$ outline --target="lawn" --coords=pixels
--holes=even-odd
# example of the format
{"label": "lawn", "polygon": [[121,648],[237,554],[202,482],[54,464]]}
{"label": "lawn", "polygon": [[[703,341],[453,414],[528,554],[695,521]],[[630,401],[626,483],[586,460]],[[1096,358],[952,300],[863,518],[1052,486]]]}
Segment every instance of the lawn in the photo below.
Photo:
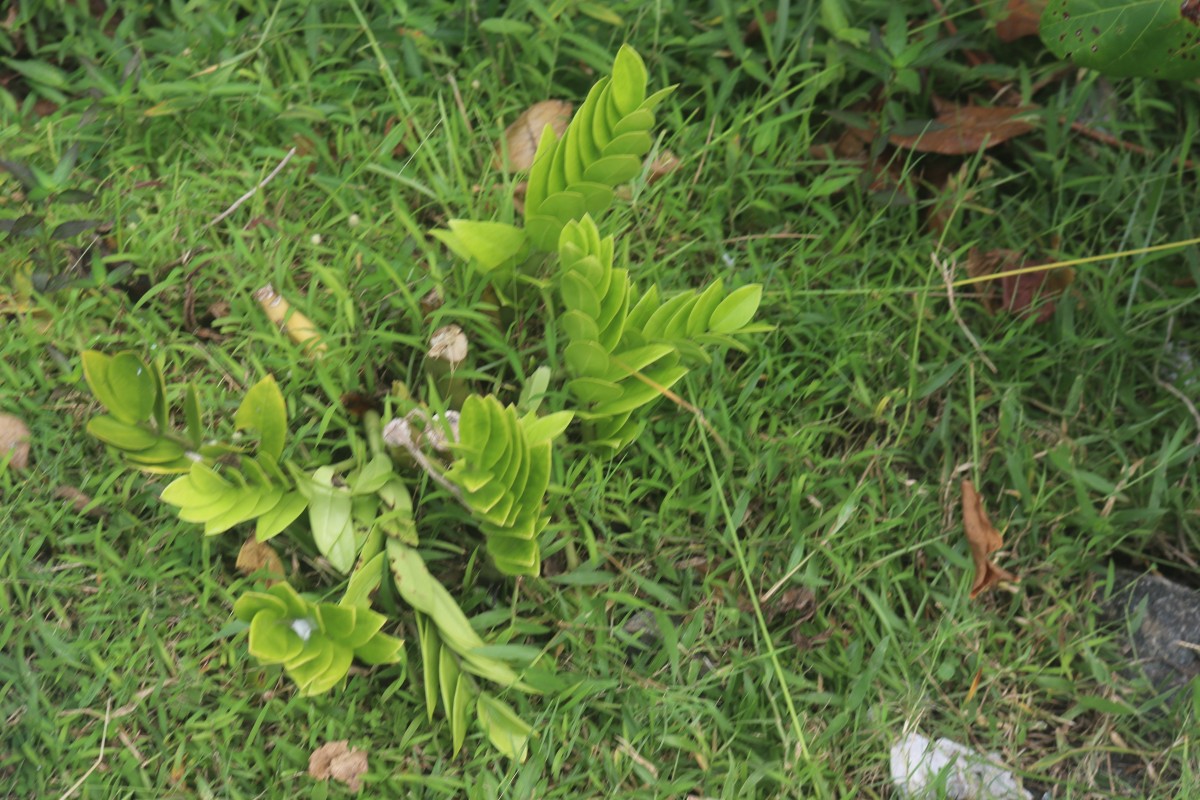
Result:
{"label": "lawn", "polygon": [[[1100,614],[1120,566],[1200,586],[1200,311],[1196,246],[1140,250],[1200,238],[1192,157],[1200,120],[1197,82],[1110,78],[1057,61],[1036,38],[997,39],[999,6],[864,3],[782,3],[298,2],[87,4],[51,0],[15,6],[0,28],[0,409],[29,426],[30,464],[0,463],[0,787],[12,797],[343,797],[349,788],[309,776],[310,754],[339,739],[369,755],[363,797],[894,797],[888,750],[908,731],[992,753],[1039,798],[1200,797],[1200,683],[1163,696],[1131,665],[1124,629]],[[407,640],[404,663],[355,667],[333,691],[306,698],[278,666],[259,665],[232,614],[235,599],[265,583],[235,566],[250,525],[210,537],[158,498],[172,477],[131,471],[84,429],[102,410],[83,379],[82,351],[160,356],[175,418],[193,381],[209,427],[228,437],[243,393],[273,375],[287,403],[290,455],[315,467],[361,453],[364,436],[348,393],[390,407],[400,389],[429,400],[426,351],[435,329],[457,323],[471,344],[467,387],[511,402],[553,351],[555,329],[537,277],[517,287],[512,307],[429,232],[452,219],[522,221],[510,199],[525,175],[503,171],[497,149],[507,127],[531,104],[553,98],[579,105],[626,42],[644,58],[651,90],[677,86],[658,107],[650,161],[673,154],[676,168],[644,171],[620,189],[601,226],[626,250],[634,283],[670,294],[723,278],[726,286],[763,285],[756,321],[772,326],[698,364],[647,413],[645,430],[614,458],[596,458],[573,425],[555,448],[540,577],[506,577],[493,568],[464,510],[422,502],[443,492],[417,468],[408,473],[425,559],[496,653],[537,655],[547,691],[499,694],[533,729],[524,761],[502,756],[474,724],[457,754],[445,714],[427,715],[418,627],[393,594],[385,632]],[[1020,578],[978,593],[962,515],[962,480],[972,480],[1004,542],[992,562]],[[336,603],[346,582],[303,533],[271,540],[290,582],[314,601]],[[320,358],[269,319],[254,294],[268,282],[323,335]],[[971,141],[953,153],[928,152],[921,138],[949,131]],[[1093,258],[1029,278],[1000,280],[1000,270]],[[981,107],[1005,108],[1005,124],[974,122]],[[929,126],[952,103],[969,121]],[[546,403],[571,405],[557,374]]]}

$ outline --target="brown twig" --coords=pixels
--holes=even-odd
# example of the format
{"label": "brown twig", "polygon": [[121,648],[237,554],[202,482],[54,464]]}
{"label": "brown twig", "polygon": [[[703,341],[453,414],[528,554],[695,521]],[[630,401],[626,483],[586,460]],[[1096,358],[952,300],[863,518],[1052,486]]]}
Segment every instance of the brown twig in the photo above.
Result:
{"label": "brown twig", "polygon": [[240,197],[224,211],[218,215],[205,225],[205,229],[212,227],[226,218],[238,209],[241,205],[252,197],[272,180],[286,165],[296,153],[296,148],[292,147],[274,169],[259,183]]}

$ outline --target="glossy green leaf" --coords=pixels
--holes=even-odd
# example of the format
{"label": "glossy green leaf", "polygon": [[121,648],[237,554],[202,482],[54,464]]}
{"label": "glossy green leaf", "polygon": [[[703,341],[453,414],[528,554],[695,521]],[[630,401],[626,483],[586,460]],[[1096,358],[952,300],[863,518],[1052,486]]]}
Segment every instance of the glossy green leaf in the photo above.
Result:
{"label": "glossy green leaf", "polygon": [[111,415],[100,415],[91,419],[86,427],[88,433],[103,442],[124,451],[136,452],[147,450],[162,441],[157,434],[137,424],[122,421]]}
{"label": "glossy green leaf", "polygon": [[283,397],[273,376],[268,376],[251,388],[246,395],[234,416],[235,427],[239,430],[253,430],[259,435],[259,450],[277,460],[283,451],[287,430],[287,420],[286,407]]}
{"label": "glossy green leaf", "polygon": [[289,621],[285,618],[274,616],[268,612],[260,612],[253,617],[249,630],[249,652],[263,664],[275,664],[282,663],[296,656],[304,646],[304,642],[291,627]]}
{"label": "glossy green leaf", "polygon": [[183,447],[173,440],[160,438],[150,447],[146,449],[127,453],[126,456],[130,462],[136,465],[148,465],[163,464],[175,461],[183,457],[185,452]]}
{"label": "glossy green leaf", "polygon": [[365,644],[355,649],[354,654],[355,658],[368,665],[378,665],[398,663],[404,659],[404,640],[380,633],[374,636]]}
{"label": "glossy green leaf", "polygon": [[330,468],[323,468],[314,473],[312,485],[307,487],[309,520],[314,541],[318,549],[334,568],[341,572],[348,572],[353,566],[356,548],[352,518],[352,498],[347,491],[334,488],[324,482],[328,477],[324,472]]}
{"label": "glossy green leaf", "polygon": [[307,497],[296,491],[284,493],[279,501],[269,510],[261,514],[257,519],[255,537],[257,541],[262,542],[269,540],[283,531],[304,512],[308,504]]}
{"label": "glossy green leaf", "polygon": [[749,284],[733,291],[714,310],[709,321],[709,330],[715,333],[724,334],[735,332],[751,321],[759,306],[762,296],[762,286],[758,284]]}
{"label": "glossy green leaf", "polygon": [[122,421],[133,424],[144,422],[152,415],[156,399],[158,387],[150,368],[139,358],[131,353],[118,353],[108,365],[107,380],[114,405],[109,409],[111,414]]}
{"label": "glossy green leaf", "polygon": [[550,441],[561,435],[573,419],[573,413],[568,411],[560,411],[541,417],[526,417],[521,421],[527,440],[531,446]]}
{"label": "glossy green leaf", "polygon": [[527,248],[528,237],[524,230],[505,223],[455,219],[448,222],[449,230],[434,230],[433,234],[459,256],[473,264],[483,272],[489,272],[522,257]]}

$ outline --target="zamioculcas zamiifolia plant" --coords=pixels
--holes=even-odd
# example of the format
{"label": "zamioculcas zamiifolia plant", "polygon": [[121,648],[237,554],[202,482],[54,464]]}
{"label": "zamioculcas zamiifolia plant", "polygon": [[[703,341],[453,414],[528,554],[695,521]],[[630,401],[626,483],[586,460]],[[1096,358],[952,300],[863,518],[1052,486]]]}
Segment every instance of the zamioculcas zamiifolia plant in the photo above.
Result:
{"label": "zamioculcas zamiifolia plant", "polygon": [[[524,228],[498,222],[455,220],[435,234],[473,268],[458,274],[471,292],[471,281],[487,281],[506,304],[518,295],[505,293],[518,275],[544,288],[555,302],[524,310],[559,332],[560,354],[545,353],[548,362],[565,366],[560,375],[545,367],[534,370],[515,406],[492,394],[481,394],[444,364],[407,377],[414,386],[427,379],[430,393],[424,404],[402,392],[386,402],[404,412],[387,422],[372,410],[361,417],[367,447],[353,427],[342,437],[359,443],[344,462],[288,446],[287,401],[270,375],[249,389],[232,417],[217,426],[241,435],[227,442],[205,429],[199,390],[191,383],[181,391],[183,431],[173,430],[162,358],[149,364],[133,353],[83,353],[85,380],[108,413],[92,418],[87,429],[133,469],[175,477],[160,497],[209,536],[250,525],[259,543],[293,532],[297,547],[311,546],[347,582],[340,602],[323,602],[297,590],[305,576],[246,592],[234,603],[234,615],[249,631],[249,652],[263,664],[280,665],[305,696],[329,691],[343,682],[353,661],[382,666],[403,661],[403,642],[390,633],[395,624],[372,606],[374,593],[386,584],[411,608],[411,627],[421,651],[420,674],[429,718],[441,707],[457,752],[474,719],[496,750],[520,760],[534,730],[488,688],[538,694],[537,665],[511,663],[486,654],[487,642],[425,562],[420,543],[458,531],[426,530],[421,520],[455,518],[435,511],[457,503],[478,530],[486,557],[501,575],[537,578],[552,510],[547,503],[556,449],[573,437],[587,457],[606,458],[633,444],[644,429],[647,411],[714,349],[743,348],[739,336],[769,329],[752,321],[762,296],[761,285],[726,290],[720,277],[703,288],[671,294],[636,289],[627,252],[612,235],[602,236],[598,220],[614,199],[613,187],[637,177],[653,141],[654,109],[672,90],[647,94],[647,69],[635,51],[622,47],[609,76],[598,81],[560,139],[547,126],[529,174]],[[446,408],[436,387],[448,388],[459,408]],[[411,491],[424,486],[415,509]],[[538,340],[518,342],[523,350],[537,345]]]}

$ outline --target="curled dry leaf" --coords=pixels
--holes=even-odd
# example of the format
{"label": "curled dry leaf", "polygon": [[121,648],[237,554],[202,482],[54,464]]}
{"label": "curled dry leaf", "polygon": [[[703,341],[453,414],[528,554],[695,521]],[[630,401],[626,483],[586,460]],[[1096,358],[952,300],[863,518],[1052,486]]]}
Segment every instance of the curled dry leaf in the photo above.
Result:
{"label": "curled dry leaf", "polygon": [[293,341],[305,348],[318,357],[328,349],[321,340],[322,336],[310,319],[298,311],[292,309],[289,303],[275,291],[271,284],[267,284],[254,293],[254,297],[259,303],[272,323],[282,326]]}
{"label": "curled dry leaf", "polygon": [[1033,107],[1007,108],[1003,107],[957,106],[940,113],[928,130],[913,136],[890,135],[889,140],[892,145],[922,152],[928,152],[946,155],[968,155],[992,147],[1033,130],[1035,126],[1029,119],[1029,114],[1037,109]]}
{"label": "curled dry leaf", "polygon": [[455,324],[450,324],[438,329],[431,338],[430,347],[427,354],[429,358],[447,362],[452,369],[460,365],[465,359],[468,353],[468,340],[461,327]]}
{"label": "curled dry leaf", "polygon": [[251,575],[263,569],[268,575],[282,579],[286,574],[280,558],[271,546],[265,542],[259,542],[252,534],[240,548],[236,562],[236,568],[244,575]]}
{"label": "curled dry leaf", "polygon": [[1003,542],[1000,534],[991,523],[983,509],[982,499],[970,480],[963,480],[961,485],[964,529],[975,568],[975,577],[970,592],[972,600],[1001,581],[1015,582],[1019,580],[1015,575],[992,564],[989,558],[990,554],[1000,549]]}
{"label": "curled dry leaf", "polygon": [[368,755],[366,751],[348,747],[348,740],[340,740],[327,743],[312,753],[309,763],[309,774],[313,779],[322,780],[332,779],[346,784],[351,791],[357,793],[361,788],[361,775],[368,770]]}
{"label": "curled dry leaf", "polygon": [[1004,42],[1011,42],[1024,37],[1037,35],[1041,16],[1048,0],[1008,0],[1003,18],[997,22],[995,30],[998,38]]}
{"label": "curled dry leaf", "polygon": [[[562,137],[570,122],[574,105],[558,100],[547,100],[534,104],[524,111],[505,131],[503,143],[497,144],[495,161],[496,167],[507,171],[524,171],[530,168],[545,126],[550,125],[556,136]],[[507,162],[503,161],[507,153]]]}
{"label": "curled dry leaf", "polygon": [[652,184],[680,168],[681,162],[673,152],[667,149],[662,149],[653,161],[649,161],[647,168],[647,184]]}
{"label": "curled dry leaf", "polygon": [[23,421],[15,415],[0,412],[0,462],[8,458],[10,467],[15,470],[23,470],[27,468],[29,462],[30,442],[30,431]]}

